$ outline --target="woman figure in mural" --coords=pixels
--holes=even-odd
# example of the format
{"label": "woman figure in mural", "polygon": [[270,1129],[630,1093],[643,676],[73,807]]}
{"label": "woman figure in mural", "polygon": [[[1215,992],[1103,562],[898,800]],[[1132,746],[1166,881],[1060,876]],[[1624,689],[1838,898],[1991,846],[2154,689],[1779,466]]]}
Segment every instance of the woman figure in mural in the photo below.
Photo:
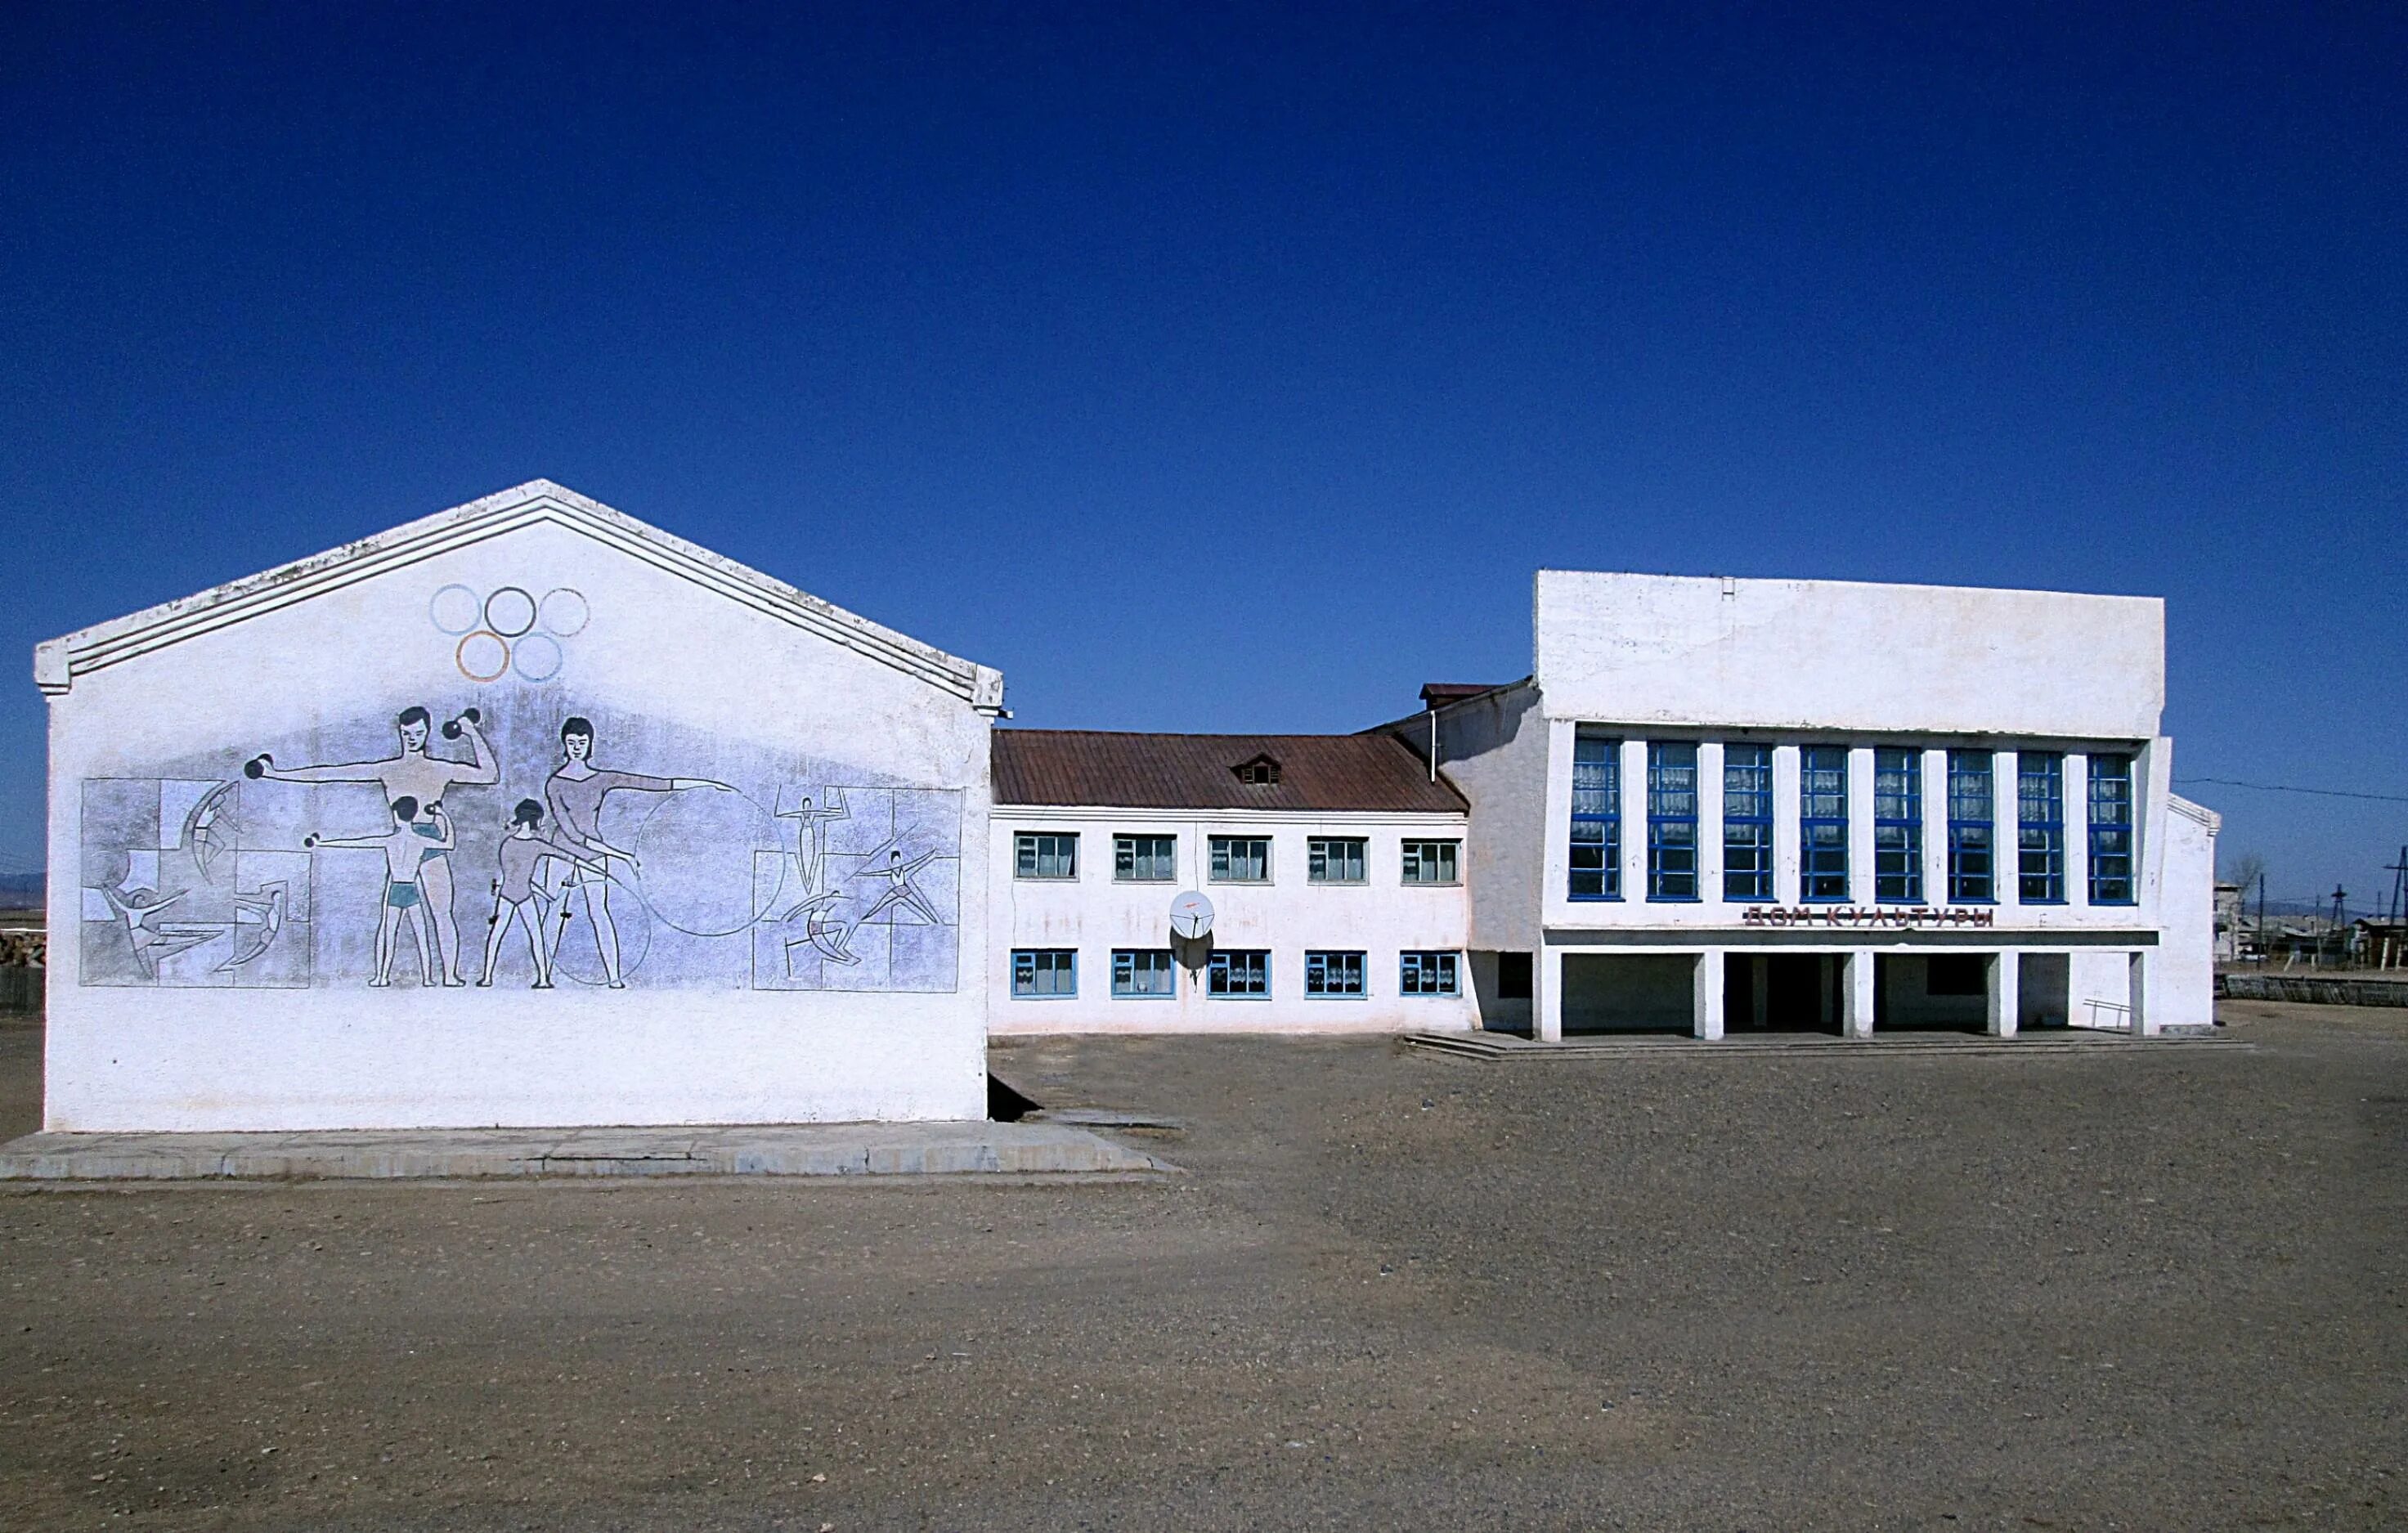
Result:
{"label": "woman figure in mural", "polygon": [[494,881],[495,903],[485,951],[483,973],[476,984],[490,987],[502,944],[514,921],[525,930],[536,972],[533,989],[553,988],[545,930],[550,903],[536,876],[541,864],[556,860],[580,872],[607,877],[607,865],[579,856],[574,850],[551,838],[541,829],[545,808],[535,799],[523,799],[514,808],[510,828],[499,847],[499,877]]}
{"label": "woman figure in mural", "polygon": [[376,949],[376,969],[371,987],[389,986],[399,923],[405,911],[409,917],[418,950],[423,982],[430,986],[439,982],[424,914],[421,871],[431,852],[450,852],[454,843],[450,821],[437,810],[431,838],[419,829],[420,804],[406,795],[389,804],[394,828],[385,836],[333,838],[305,836],[304,847],[375,849],[385,853],[386,875]]}
{"label": "woman figure in mural", "polygon": [[594,725],[584,717],[571,716],[561,728],[563,765],[546,781],[545,796],[560,838],[604,867],[572,866],[555,858],[546,897],[558,900],[559,922],[552,923],[547,970],[556,957],[561,932],[568,917],[567,894],[571,888],[581,890],[609,988],[624,988],[617,931],[609,909],[607,860],[615,856],[636,867],[633,855],[604,841],[599,834],[603,801],[612,791],[668,792],[697,788],[733,789],[711,779],[665,778],[598,768],[593,764]]}
{"label": "woman figure in mural", "polygon": [[[432,717],[424,707],[411,706],[395,719],[399,748],[394,756],[372,761],[279,768],[265,752],[245,764],[245,775],[252,779],[306,783],[374,782],[380,785],[388,803],[407,798],[427,809],[431,820],[448,789],[457,786],[487,786],[499,781],[499,766],[483,733],[480,710],[470,708],[444,727],[446,738],[466,738],[472,751],[474,762],[451,761],[428,753]],[[453,886],[448,859],[432,851],[423,884],[424,909],[431,916],[445,985],[459,985],[459,938],[452,906]],[[418,832],[432,841],[438,833],[430,822]]]}

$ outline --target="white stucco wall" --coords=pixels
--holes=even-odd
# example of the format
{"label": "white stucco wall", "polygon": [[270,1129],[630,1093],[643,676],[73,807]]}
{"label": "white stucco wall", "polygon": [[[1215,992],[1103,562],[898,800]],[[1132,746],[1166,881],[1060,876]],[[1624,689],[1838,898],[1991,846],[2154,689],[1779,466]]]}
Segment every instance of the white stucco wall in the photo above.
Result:
{"label": "white stucco wall", "polygon": [[1535,580],[1535,672],[1550,716],[1729,726],[2141,738],[2156,735],[2164,696],[2163,603],[2157,598],[1814,580],[1736,580],[1543,570]]}
{"label": "white stucco wall", "polygon": [[[347,552],[310,576],[322,589],[108,665],[108,636],[46,649],[37,665],[50,697],[50,950],[45,1123],[53,1130],[202,1130],[973,1118],[982,1115],[988,716],[889,658],[797,623],[797,604],[742,583],[702,584],[693,565],[634,535],[606,541],[563,521],[523,520],[488,537],[391,557]],[[440,724],[475,706],[498,759],[499,782],[444,789],[463,987],[425,987],[406,920],[388,987],[375,988],[376,926],[389,900],[381,852],[307,843],[390,832],[384,785],[247,778],[243,763],[269,752],[278,769],[393,755],[398,711],[417,705]],[[506,935],[492,987],[479,987],[501,836],[518,802],[544,799],[569,714],[593,720],[599,767],[727,785],[610,795],[599,828],[638,863],[612,862],[609,899],[626,988],[608,989],[591,910],[572,895],[550,990],[531,989],[536,962],[520,926]],[[850,795],[850,819],[828,824],[810,877],[833,892],[824,910],[862,917],[860,965],[786,955],[805,888],[800,823],[781,811]],[[874,901],[894,881],[871,870],[891,843],[920,862],[911,881],[937,921]],[[491,595],[509,628],[522,611],[506,588],[529,594],[528,631],[510,641],[448,632]],[[139,944],[110,894],[133,905],[169,896]],[[218,783],[229,784],[200,831],[179,814]],[[257,957],[239,956],[267,932],[270,882],[284,886],[274,934]],[[469,742],[437,738],[430,754],[467,762]],[[924,670],[947,657],[896,651]]]}
{"label": "white stucco wall", "polygon": [[[1459,962],[1457,996],[1400,996],[1398,954],[1408,950],[1464,953],[1469,909],[1464,885],[1408,886],[1401,883],[1399,842],[1413,838],[1469,842],[1464,816],[1041,808],[999,805],[994,811],[988,863],[995,937],[987,960],[991,1029],[997,1033],[1226,1031],[1381,1031],[1469,1028],[1474,1014],[1469,970]],[[1266,999],[1210,996],[1201,971],[1178,970],[1174,997],[1114,997],[1110,984],[1112,949],[1168,947],[1168,908],[1177,892],[1201,890],[1215,907],[1214,945],[1222,949],[1268,949],[1271,956],[1271,996]],[[1012,949],[1077,949],[1080,988],[1074,997],[1012,997],[1010,968]],[[1076,832],[1081,838],[1076,881],[1015,879],[1012,838],[1021,831]],[[1115,882],[1112,842],[1115,835],[1171,836],[1178,840],[1178,878],[1170,882]],[[1266,836],[1271,840],[1271,882],[1265,884],[1210,881],[1207,846],[1213,835]],[[1307,950],[1364,951],[1367,996],[1314,998],[1304,992]],[[1316,835],[1367,839],[1367,881],[1355,886],[1308,882],[1308,840]]]}

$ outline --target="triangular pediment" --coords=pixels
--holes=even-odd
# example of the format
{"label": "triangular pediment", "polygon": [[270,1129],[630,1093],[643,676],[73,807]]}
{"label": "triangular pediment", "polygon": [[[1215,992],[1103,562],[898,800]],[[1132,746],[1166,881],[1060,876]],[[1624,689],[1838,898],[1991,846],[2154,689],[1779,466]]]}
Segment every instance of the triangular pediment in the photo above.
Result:
{"label": "triangular pediment", "polygon": [[451,552],[542,523],[567,529],[742,605],[882,662],[990,713],[1000,712],[1004,690],[1000,672],[935,649],[546,480],[538,479],[299,561],[42,643],[36,650],[36,681],[46,694],[65,693],[80,676]]}

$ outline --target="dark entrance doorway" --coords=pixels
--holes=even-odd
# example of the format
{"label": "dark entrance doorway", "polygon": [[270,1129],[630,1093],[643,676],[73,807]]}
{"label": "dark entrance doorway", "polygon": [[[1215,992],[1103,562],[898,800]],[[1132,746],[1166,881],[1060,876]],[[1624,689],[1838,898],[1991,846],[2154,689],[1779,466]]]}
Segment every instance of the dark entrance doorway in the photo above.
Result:
{"label": "dark entrance doorway", "polygon": [[1815,1032],[1839,1035],[1842,1003],[1840,988],[1842,967],[1832,955],[1814,953],[1730,953],[1725,963],[1725,1032]]}

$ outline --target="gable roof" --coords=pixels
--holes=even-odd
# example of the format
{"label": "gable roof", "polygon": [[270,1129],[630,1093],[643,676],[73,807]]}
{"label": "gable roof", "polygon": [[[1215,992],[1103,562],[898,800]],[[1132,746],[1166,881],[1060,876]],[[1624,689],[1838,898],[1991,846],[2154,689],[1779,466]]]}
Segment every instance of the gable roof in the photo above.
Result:
{"label": "gable roof", "polygon": [[38,644],[35,655],[36,681],[46,695],[68,692],[77,677],[429,558],[538,523],[550,523],[580,534],[723,596],[882,662],[994,715],[1002,709],[1002,673],[946,653],[676,537],[550,480],[538,479],[299,561]]}
{"label": "gable roof", "polygon": [[[1431,781],[1426,760],[1390,735],[1206,735],[1002,728],[991,734],[995,803],[1001,805],[1118,808],[1465,813],[1468,802],[1442,775]],[[1236,775],[1238,766],[1265,755],[1281,765],[1276,784],[1248,784]]]}

